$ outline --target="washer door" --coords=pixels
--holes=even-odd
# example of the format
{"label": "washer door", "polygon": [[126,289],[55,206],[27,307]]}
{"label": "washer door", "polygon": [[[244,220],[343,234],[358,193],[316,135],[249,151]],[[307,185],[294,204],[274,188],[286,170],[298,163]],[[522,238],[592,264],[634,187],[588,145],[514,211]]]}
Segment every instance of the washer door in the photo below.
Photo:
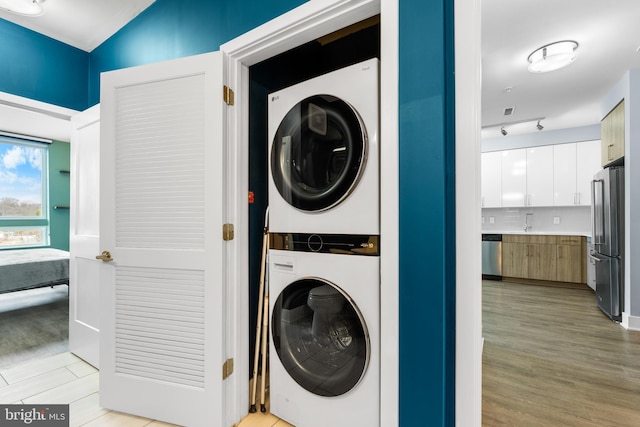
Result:
{"label": "washer door", "polygon": [[336,286],[319,278],[307,278],[291,283],[278,297],[272,310],[272,339],[279,359],[290,376],[301,386],[310,392],[322,396],[339,396],[353,389],[364,376],[370,357],[370,341],[366,325],[358,309],[350,298]]}
{"label": "washer door", "polygon": [[285,116],[278,128],[272,142],[271,161],[272,178],[280,194],[293,207],[306,211],[320,211],[328,209],[340,203],[355,188],[365,164],[367,140],[366,132],[361,119],[355,110],[345,101],[330,95],[317,95],[305,99],[293,107]]}

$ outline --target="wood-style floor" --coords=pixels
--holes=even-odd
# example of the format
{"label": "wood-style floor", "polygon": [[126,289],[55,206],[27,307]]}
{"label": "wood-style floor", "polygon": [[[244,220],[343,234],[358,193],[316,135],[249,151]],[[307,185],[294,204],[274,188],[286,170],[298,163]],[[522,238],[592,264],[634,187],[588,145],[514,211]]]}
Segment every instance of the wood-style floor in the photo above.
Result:
{"label": "wood-style floor", "polygon": [[[568,289],[488,281],[483,281],[483,426],[564,426],[640,426],[640,332],[627,331],[604,316],[595,305],[593,292],[589,289]],[[152,420],[104,410],[98,404],[98,374],[95,369],[68,352],[47,356],[37,356],[26,362],[10,366],[0,366],[0,403],[70,403],[71,426],[106,427],[137,426],[158,427],[171,425]],[[243,419],[237,427],[291,427],[273,415],[258,412]]]}
{"label": "wood-style floor", "polygon": [[483,281],[483,335],[485,339],[483,355],[483,426],[560,426],[565,427],[640,426],[640,332],[628,331],[610,320],[597,308],[593,291],[585,286],[584,290],[568,289],[489,281]]}

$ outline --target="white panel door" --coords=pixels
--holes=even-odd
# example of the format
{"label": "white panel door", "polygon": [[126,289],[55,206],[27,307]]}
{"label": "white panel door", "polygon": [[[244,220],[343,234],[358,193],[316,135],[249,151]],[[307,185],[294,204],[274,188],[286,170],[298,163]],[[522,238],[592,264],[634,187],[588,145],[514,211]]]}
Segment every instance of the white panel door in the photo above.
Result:
{"label": "white panel door", "polygon": [[70,206],[70,272],[69,347],[70,351],[99,369],[99,332],[100,284],[99,279],[100,263],[95,257],[100,247],[99,224],[100,120],[100,109],[99,104],[71,118],[72,127],[70,151],[71,155]]}
{"label": "white panel door", "polygon": [[554,151],[552,146],[544,146],[540,147],[527,148],[526,165],[527,187],[527,193],[525,202],[527,206],[552,206],[554,202]]}
{"label": "white panel door", "polygon": [[481,183],[482,205],[483,208],[494,208],[502,206],[502,191],[501,166],[502,152],[488,152],[481,154]]}
{"label": "white panel door", "polygon": [[502,207],[520,207],[525,206],[527,164],[526,157],[526,149],[519,149],[515,150],[502,151]]}
{"label": "white panel door", "polygon": [[103,407],[180,425],[205,427],[226,425],[222,374],[225,357],[224,304],[225,253],[222,232],[225,209],[224,187],[223,136],[226,106],[222,100],[223,57],[218,52],[105,73],[101,82],[101,212],[100,219],[101,251],[109,251],[113,261],[102,263],[102,288],[100,402]]}
{"label": "white panel door", "polygon": [[554,146],[554,206],[571,206],[575,205],[577,201],[576,186],[576,143],[568,143]]}
{"label": "white panel door", "polygon": [[577,168],[576,174],[577,180],[577,205],[590,206],[591,202],[591,182],[595,174],[601,170],[601,141],[598,140],[584,142],[578,143],[576,148]]}

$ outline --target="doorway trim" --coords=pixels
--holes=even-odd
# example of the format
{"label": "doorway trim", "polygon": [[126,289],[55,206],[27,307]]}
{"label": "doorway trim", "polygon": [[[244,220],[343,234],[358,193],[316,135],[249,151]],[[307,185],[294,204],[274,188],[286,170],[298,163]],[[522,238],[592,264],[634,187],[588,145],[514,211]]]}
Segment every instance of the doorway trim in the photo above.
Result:
{"label": "doorway trim", "polygon": [[[238,369],[230,389],[236,388],[238,398],[233,402],[229,402],[233,407],[229,420],[237,420],[244,416],[248,407],[249,363],[249,327],[247,314],[249,297],[248,260],[248,219],[247,195],[249,188],[249,67],[253,65],[327,34],[381,13],[381,0],[312,0],[222,45],[220,49],[227,58],[225,82],[235,91],[238,108],[232,108],[228,114],[227,145],[229,220],[238,225],[237,237],[230,254],[235,263],[230,268],[227,284],[238,284],[227,292],[229,303],[230,317],[228,321],[229,330],[238,332],[230,337],[227,345],[237,362]],[[382,425],[394,426],[398,423],[397,359],[397,304],[389,297],[381,309],[381,325],[394,324],[393,335],[385,343],[388,347],[382,357],[382,378],[386,383],[381,398],[381,407]],[[384,217],[397,228],[397,204],[385,203],[395,208]],[[392,280],[386,280],[387,286],[381,285],[384,300],[384,289],[393,288],[397,295],[397,274],[391,274]],[[381,165],[381,169],[397,178],[397,162],[391,165]],[[387,113],[393,111],[397,118],[397,108],[387,104]],[[397,249],[386,248],[386,254],[397,254]],[[394,79],[393,96],[397,98],[397,86]],[[385,144],[394,147],[392,151],[397,151],[397,144]],[[381,138],[385,138],[385,130],[381,128]],[[381,47],[382,54],[391,55],[384,51],[384,43]],[[397,141],[397,131],[390,137]],[[381,74],[388,65],[382,64]],[[397,23],[394,33],[397,40]],[[397,70],[397,53],[394,67]],[[386,27],[381,22],[381,32]],[[388,313],[387,307],[392,307],[392,312]],[[381,334],[384,341],[385,333],[384,329]],[[383,77],[380,85],[386,84]],[[384,233],[384,218],[381,228]],[[397,258],[394,266],[397,273]],[[384,90],[380,95],[384,100]],[[394,190],[397,196],[397,185]]]}

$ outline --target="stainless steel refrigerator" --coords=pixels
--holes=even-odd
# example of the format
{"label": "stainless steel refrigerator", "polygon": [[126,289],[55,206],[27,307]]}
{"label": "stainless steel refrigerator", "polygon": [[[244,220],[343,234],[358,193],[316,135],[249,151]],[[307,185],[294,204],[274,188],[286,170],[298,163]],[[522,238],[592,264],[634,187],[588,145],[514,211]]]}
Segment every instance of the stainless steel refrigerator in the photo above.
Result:
{"label": "stainless steel refrigerator", "polygon": [[598,306],[607,316],[616,321],[620,321],[624,306],[624,166],[606,168],[595,175],[592,184],[592,250],[589,256],[595,261],[596,273],[596,297]]}

